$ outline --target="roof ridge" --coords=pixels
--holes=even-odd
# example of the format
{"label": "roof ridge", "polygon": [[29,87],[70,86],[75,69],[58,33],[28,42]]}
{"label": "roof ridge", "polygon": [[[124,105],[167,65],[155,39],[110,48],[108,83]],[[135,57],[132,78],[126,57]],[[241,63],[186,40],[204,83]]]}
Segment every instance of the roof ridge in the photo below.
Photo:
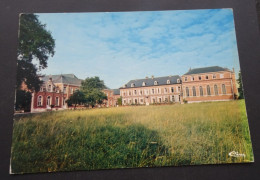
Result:
{"label": "roof ridge", "polygon": [[[135,81],[138,80],[142,80],[153,79],[157,78],[170,77],[179,76],[180,78],[180,75],[170,75],[166,76],[154,77],[143,78],[141,79],[134,79]],[[132,81],[131,79],[130,81]]]}
{"label": "roof ridge", "polygon": [[209,66],[207,67],[203,67],[191,69],[187,72],[184,74],[182,75],[197,74],[198,74],[210,72],[226,71],[230,71],[231,70],[225,67],[217,66]]}

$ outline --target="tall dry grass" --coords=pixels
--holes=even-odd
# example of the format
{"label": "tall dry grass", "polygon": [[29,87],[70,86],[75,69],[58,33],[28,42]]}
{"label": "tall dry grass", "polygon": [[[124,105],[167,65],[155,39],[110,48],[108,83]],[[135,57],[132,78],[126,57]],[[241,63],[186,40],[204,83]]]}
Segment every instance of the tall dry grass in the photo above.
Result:
{"label": "tall dry grass", "polygon": [[[77,170],[101,169],[112,168],[159,166],[184,165],[226,163],[253,162],[253,155],[244,101],[231,101],[229,102],[217,102],[179,105],[181,104],[158,106],[142,106],[84,110],[53,112],[34,114],[28,116],[16,118],[14,122],[12,154],[12,172],[17,173]],[[235,151],[241,154],[245,154],[245,157],[231,157],[228,155],[230,151]]]}

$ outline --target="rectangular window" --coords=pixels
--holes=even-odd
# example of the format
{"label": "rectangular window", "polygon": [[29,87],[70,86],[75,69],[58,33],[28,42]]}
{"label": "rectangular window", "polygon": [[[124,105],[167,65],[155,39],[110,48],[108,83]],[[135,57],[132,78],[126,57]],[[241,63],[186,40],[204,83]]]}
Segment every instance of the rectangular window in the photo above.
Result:
{"label": "rectangular window", "polygon": [[210,95],[211,95],[211,92],[210,87],[211,86],[207,85],[207,94]]}
{"label": "rectangular window", "polygon": [[214,89],[215,95],[218,95],[218,89],[217,85],[214,85]]}
{"label": "rectangular window", "polygon": [[55,106],[59,106],[59,97],[56,97],[55,100]]}
{"label": "rectangular window", "polygon": [[222,84],[222,93],[225,94],[226,94],[226,89],[225,84]]}
{"label": "rectangular window", "polygon": [[189,97],[189,89],[190,88],[186,87],[186,96]]}
{"label": "rectangular window", "polygon": [[193,96],[196,96],[196,89],[193,85],[192,92],[193,90]]}
{"label": "rectangular window", "polygon": [[174,87],[171,87],[171,91],[173,94],[174,90]]}
{"label": "rectangular window", "polygon": [[201,85],[200,88],[200,96],[203,96],[203,89]]}

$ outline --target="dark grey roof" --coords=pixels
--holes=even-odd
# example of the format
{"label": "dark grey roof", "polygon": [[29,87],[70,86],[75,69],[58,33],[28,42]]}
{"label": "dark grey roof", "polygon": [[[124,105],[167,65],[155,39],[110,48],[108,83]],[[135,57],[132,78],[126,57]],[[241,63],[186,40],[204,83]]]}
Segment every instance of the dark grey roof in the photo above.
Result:
{"label": "dark grey roof", "polygon": [[231,71],[227,68],[225,68],[217,66],[213,66],[209,67],[197,68],[191,69],[186,73],[183,75],[196,74],[211,72],[226,71]]}
{"label": "dark grey roof", "polygon": [[[131,88],[131,84],[134,83],[134,87],[145,87],[141,85],[144,83],[142,82],[145,82],[145,86],[154,86],[154,82],[157,81],[158,85],[168,85],[167,82],[167,80],[170,80],[170,84],[180,84],[181,79],[182,78],[178,75],[173,75],[175,76],[167,76],[161,77],[147,78],[143,79],[131,80],[126,84],[126,88]],[[178,82],[177,81],[178,78],[180,81]],[[123,88],[125,88],[124,86]]]}
{"label": "dark grey roof", "polygon": [[74,74],[61,74],[59,75],[50,75],[44,76],[43,75],[42,80],[46,82],[47,81],[48,81],[51,76],[53,83],[61,83],[73,85],[77,85],[80,86],[82,81],[82,80],[77,78]]}
{"label": "dark grey roof", "polygon": [[120,89],[111,89],[113,90],[113,94],[116,95],[120,95]]}

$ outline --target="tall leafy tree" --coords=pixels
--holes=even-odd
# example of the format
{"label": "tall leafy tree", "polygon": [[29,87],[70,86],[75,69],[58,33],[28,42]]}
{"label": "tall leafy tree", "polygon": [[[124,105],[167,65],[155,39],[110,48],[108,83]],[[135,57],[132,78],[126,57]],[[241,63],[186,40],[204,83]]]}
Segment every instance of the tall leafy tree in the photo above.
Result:
{"label": "tall leafy tree", "polygon": [[104,92],[101,91],[106,88],[107,88],[105,85],[103,80],[99,80],[101,79],[98,77],[89,77],[91,78],[86,78],[82,83],[81,89],[84,94],[85,94],[86,100],[86,104],[93,107],[97,104],[102,104],[103,100],[107,99],[107,97]]}
{"label": "tall leafy tree", "polygon": [[66,102],[70,105],[74,105],[74,109],[75,109],[77,105],[83,104],[86,103],[86,99],[84,93],[78,90],[76,90],[69,98]]}
{"label": "tall leafy tree", "polygon": [[239,71],[238,77],[237,81],[239,85],[238,91],[239,93],[239,99],[244,99],[244,95],[243,88],[242,80],[241,71]]}
{"label": "tall leafy tree", "polygon": [[46,25],[41,23],[36,15],[32,14],[22,14],[20,17],[19,41],[18,52],[17,80],[17,89],[20,89],[22,82],[26,84],[28,89],[32,91],[38,91],[40,87],[41,83],[38,77],[38,73],[39,73],[41,69],[45,69],[47,66],[47,61],[49,57],[54,55],[55,41],[52,36],[50,31],[46,30]]}
{"label": "tall leafy tree", "polygon": [[31,93],[27,91],[23,90],[17,90],[16,93],[16,100],[15,109],[18,110],[25,110],[23,111],[28,112],[30,111],[31,101]]}
{"label": "tall leafy tree", "polygon": [[96,76],[94,77],[90,77],[86,78],[83,82],[82,80],[82,87],[81,87],[83,91],[86,91],[96,89],[100,90],[108,88],[105,85],[103,80],[100,80],[100,78]]}

